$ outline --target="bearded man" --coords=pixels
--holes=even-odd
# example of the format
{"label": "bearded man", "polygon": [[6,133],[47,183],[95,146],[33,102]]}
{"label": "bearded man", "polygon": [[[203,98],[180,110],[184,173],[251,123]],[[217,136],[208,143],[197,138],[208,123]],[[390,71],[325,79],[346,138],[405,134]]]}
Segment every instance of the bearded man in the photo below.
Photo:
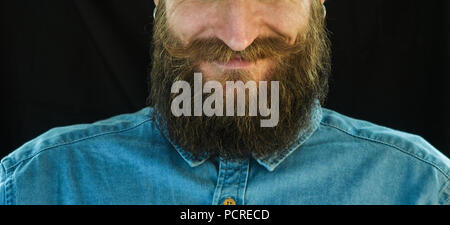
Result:
{"label": "bearded man", "polygon": [[[136,113],[121,115],[91,124],[78,125],[53,129],[22,146],[1,161],[0,180],[0,203],[9,204],[227,204],[450,204],[450,160],[420,137],[351,118],[322,107],[327,95],[330,66],[330,46],[325,24],[326,10],[323,0],[213,0],[209,1],[187,0],[155,0],[152,71],[149,80],[149,106]],[[275,115],[275,124],[263,127],[261,121]],[[200,86],[207,91],[187,91]],[[230,83],[235,84],[233,88],[227,88]],[[200,108],[191,107],[201,103]]]}

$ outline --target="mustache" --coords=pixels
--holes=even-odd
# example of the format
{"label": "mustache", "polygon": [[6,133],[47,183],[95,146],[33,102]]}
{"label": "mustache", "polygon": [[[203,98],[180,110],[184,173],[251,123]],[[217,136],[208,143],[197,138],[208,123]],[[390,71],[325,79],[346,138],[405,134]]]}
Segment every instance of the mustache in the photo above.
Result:
{"label": "mustache", "polygon": [[221,40],[217,38],[196,39],[188,45],[184,47],[180,43],[176,44],[166,42],[164,45],[165,50],[173,57],[181,59],[185,59],[194,62],[204,61],[205,62],[218,62],[225,63],[234,58],[239,58],[246,61],[255,62],[260,59],[270,58],[281,59],[293,54],[298,54],[304,51],[303,45],[298,37],[297,40],[294,44],[289,44],[283,38],[271,37],[264,38],[258,38],[253,41],[252,44],[242,51],[234,51],[226,44]]}

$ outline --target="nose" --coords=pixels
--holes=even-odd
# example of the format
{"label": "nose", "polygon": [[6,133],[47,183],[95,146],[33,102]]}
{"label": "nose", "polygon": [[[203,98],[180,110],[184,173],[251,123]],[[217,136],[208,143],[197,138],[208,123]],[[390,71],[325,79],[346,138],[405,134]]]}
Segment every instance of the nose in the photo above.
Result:
{"label": "nose", "polygon": [[258,18],[253,11],[251,1],[247,0],[225,0],[218,11],[220,19],[216,21],[214,32],[216,36],[220,39],[234,51],[241,51],[247,48],[258,36]]}

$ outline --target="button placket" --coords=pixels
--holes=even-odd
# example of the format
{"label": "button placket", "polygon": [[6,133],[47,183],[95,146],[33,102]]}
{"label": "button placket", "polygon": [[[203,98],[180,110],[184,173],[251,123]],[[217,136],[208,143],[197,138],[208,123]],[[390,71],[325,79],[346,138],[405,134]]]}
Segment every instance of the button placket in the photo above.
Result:
{"label": "button placket", "polygon": [[245,192],[248,174],[249,164],[249,160],[233,161],[220,159],[219,166],[219,170],[218,179],[213,199],[213,205],[239,205],[244,204]]}

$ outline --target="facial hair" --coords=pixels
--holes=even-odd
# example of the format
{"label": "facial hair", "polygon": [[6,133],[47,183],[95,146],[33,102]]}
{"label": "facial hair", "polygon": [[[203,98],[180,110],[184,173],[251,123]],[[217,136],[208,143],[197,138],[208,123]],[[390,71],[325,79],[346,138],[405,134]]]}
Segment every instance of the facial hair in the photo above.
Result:
{"label": "facial hair", "polygon": [[[167,130],[168,137],[172,142],[191,154],[195,157],[203,156],[207,154],[229,159],[242,159],[250,156],[263,157],[288,149],[295,142],[299,132],[303,129],[308,129],[311,118],[311,111],[317,101],[324,103],[328,90],[328,76],[330,69],[330,46],[325,24],[323,11],[319,1],[312,1],[308,28],[302,33],[298,33],[295,44],[289,44],[282,38],[258,38],[245,50],[238,52],[232,50],[222,41],[216,38],[194,40],[188,46],[184,46],[169,27],[167,21],[164,1],[160,1],[155,19],[153,42],[154,47],[152,61],[152,68],[149,81],[149,95],[148,100],[149,106],[153,107],[153,119],[158,122],[158,129]],[[171,88],[174,82],[181,80],[188,81],[193,88],[193,77],[195,72],[199,72],[199,62],[227,62],[236,55],[247,61],[252,62],[262,59],[271,59],[275,65],[267,71],[266,81],[279,81],[279,121],[276,127],[260,127],[260,120],[266,118],[261,116],[191,116],[174,117],[171,110],[171,103],[175,96],[171,92]],[[222,81],[248,80],[243,72],[232,71],[222,75]]]}

